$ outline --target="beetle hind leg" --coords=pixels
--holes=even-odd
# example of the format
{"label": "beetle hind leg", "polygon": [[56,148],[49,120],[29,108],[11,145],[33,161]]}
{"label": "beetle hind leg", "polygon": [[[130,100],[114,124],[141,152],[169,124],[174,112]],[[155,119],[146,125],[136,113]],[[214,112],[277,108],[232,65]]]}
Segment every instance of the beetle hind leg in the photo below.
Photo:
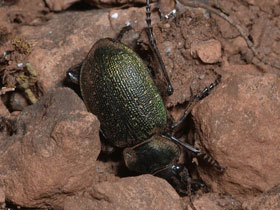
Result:
{"label": "beetle hind leg", "polygon": [[197,158],[200,163],[202,162],[205,163],[210,166],[216,168],[220,173],[221,171],[221,173],[225,171],[225,168],[221,167],[218,162],[209,155],[210,154],[204,153],[199,153],[198,155],[197,153]]}
{"label": "beetle hind leg", "polygon": [[221,75],[217,74],[217,76],[216,80],[207,87],[202,90],[199,94],[192,96],[186,109],[178,121],[172,124],[170,128],[173,130],[183,123],[184,121],[187,117],[191,111],[198,101],[199,101],[206,97],[212,90],[213,89],[220,83],[221,79]]}

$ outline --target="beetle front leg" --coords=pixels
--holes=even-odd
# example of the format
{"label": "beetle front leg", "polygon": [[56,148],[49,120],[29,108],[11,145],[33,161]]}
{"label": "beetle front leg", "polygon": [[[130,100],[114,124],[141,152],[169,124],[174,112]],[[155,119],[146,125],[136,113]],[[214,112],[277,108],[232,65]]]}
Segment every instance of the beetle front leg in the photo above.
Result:
{"label": "beetle front leg", "polygon": [[72,83],[76,85],[79,85],[80,70],[82,65],[82,63],[83,62],[79,63],[69,69],[66,74],[66,78]]}

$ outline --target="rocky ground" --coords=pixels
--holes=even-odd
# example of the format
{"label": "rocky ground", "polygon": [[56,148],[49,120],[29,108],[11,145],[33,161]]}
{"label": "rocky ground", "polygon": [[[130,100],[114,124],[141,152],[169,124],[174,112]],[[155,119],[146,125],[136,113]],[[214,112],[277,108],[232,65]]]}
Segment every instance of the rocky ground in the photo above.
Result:
{"label": "rocky ground", "polygon": [[[208,1],[208,9],[197,8],[203,1],[195,1],[198,5],[186,0],[177,4],[179,9],[176,23],[172,18],[168,21],[159,20],[158,3],[152,3],[152,22],[156,40],[174,88],[174,94],[168,97],[165,90],[165,83],[158,69],[158,64],[150,48],[146,30],[145,1],[83,1],[71,0],[67,1],[41,0],[0,0],[0,75],[1,79],[0,122],[0,209],[64,209],[68,210],[111,209],[192,209],[203,210],[238,209],[251,210],[280,209],[280,17],[280,4],[278,0],[228,0]],[[91,47],[97,40],[107,37],[115,38],[120,30],[129,22],[134,29],[125,34],[122,41],[138,52],[153,71],[157,85],[163,96],[170,118],[177,121],[187,105],[192,95],[197,94],[221,75],[221,82],[212,92],[195,106],[184,124],[176,131],[182,135],[181,140],[191,143],[210,154],[226,170],[222,173],[185,154],[182,160],[190,170],[193,177],[199,177],[207,184],[207,190],[198,190],[190,196],[180,197],[171,185],[164,180],[151,175],[137,176],[125,168],[119,150],[108,156],[101,152],[98,118],[88,112],[76,89],[65,80],[66,72],[82,61]],[[166,1],[160,4],[169,6],[170,2]]]}

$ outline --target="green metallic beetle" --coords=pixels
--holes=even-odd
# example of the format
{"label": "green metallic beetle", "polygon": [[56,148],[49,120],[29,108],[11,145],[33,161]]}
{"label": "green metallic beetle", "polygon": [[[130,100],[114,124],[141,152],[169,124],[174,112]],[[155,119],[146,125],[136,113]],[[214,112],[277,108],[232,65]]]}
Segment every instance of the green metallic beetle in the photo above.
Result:
{"label": "green metallic beetle", "polygon": [[[179,141],[166,130],[173,130],[169,129],[166,110],[163,101],[147,67],[139,56],[130,48],[118,41],[108,38],[96,42],[89,52],[83,63],[80,71],[79,82],[82,97],[89,111],[97,116],[101,124],[101,130],[104,135],[110,142],[113,146],[123,148],[123,155],[126,166],[131,170],[143,174],[147,173],[162,177],[171,183],[175,188],[179,192],[192,182],[197,183],[192,181],[189,176],[188,171],[183,165],[177,163],[180,156],[180,150],[178,144],[198,154],[198,150],[187,144]],[[218,80],[214,83],[210,85],[211,89],[218,84]],[[69,77],[73,77],[70,71]]]}
{"label": "green metallic beetle", "polygon": [[80,76],[80,86],[82,96],[86,105],[91,112],[97,115],[101,123],[102,129],[106,137],[112,140],[113,145],[119,147],[127,147],[141,143],[143,139],[147,139],[154,134],[158,130],[164,128],[167,122],[167,118],[164,104],[146,66],[141,59],[137,56],[135,52],[120,42],[109,39],[101,39],[93,46],[82,65]]}
{"label": "green metallic beetle", "polygon": [[[179,122],[169,127],[166,110],[161,96],[150,74],[149,70],[140,57],[131,49],[120,42],[121,36],[116,40],[108,38],[97,41],[93,46],[84,60],[82,64],[78,80],[75,76],[73,72],[68,72],[68,77],[79,81],[80,88],[82,97],[89,111],[97,116],[101,124],[101,131],[113,146],[123,148],[123,156],[126,166],[131,170],[143,174],[149,173],[163,178],[173,185],[178,192],[184,191],[189,184],[198,183],[191,179],[186,168],[178,162],[180,155],[180,145],[196,154],[200,154],[200,151],[187,144],[180,141],[171,135],[172,130],[180,124],[185,118],[189,110],[186,111]],[[217,85],[220,80],[220,76],[216,81],[202,91],[200,95],[195,96],[195,99],[201,99],[213,88]],[[172,88],[161,59],[160,55],[157,55],[168,83],[168,92],[172,94]],[[211,160],[213,165],[219,169],[223,169],[215,162]],[[157,47],[151,34],[153,47]],[[147,8],[147,22],[149,22],[149,12]],[[148,23],[150,33],[153,34],[149,23]]]}

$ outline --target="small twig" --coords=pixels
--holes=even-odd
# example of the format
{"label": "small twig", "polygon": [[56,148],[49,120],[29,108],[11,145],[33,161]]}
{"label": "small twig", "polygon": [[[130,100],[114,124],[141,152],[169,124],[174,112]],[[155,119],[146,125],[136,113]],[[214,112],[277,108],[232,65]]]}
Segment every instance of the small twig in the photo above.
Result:
{"label": "small twig", "polygon": [[13,86],[12,88],[2,87],[0,91],[0,95],[3,95],[8,92],[15,91],[15,89]]}

